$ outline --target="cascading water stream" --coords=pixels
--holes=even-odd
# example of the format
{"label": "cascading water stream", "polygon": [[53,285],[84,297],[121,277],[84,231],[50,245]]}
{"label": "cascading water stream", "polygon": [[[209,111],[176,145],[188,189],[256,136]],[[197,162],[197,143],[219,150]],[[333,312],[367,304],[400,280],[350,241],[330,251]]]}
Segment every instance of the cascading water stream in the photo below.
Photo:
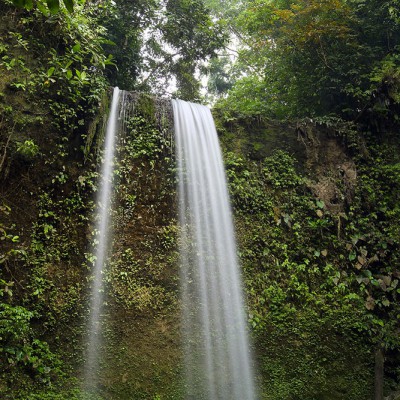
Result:
{"label": "cascading water stream", "polygon": [[184,338],[187,394],[186,398],[196,400],[252,400],[256,399],[245,318],[240,275],[236,253],[236,246],[225,174],[216,131],[211,113],[207,107],[178,100],[173,100],[179,187],[179,216],[181,231],[180,244],[183,315],[183,334]]}
{"label": "cascading water stream", "polygon": [[[236,247],[224,169],[213,119],[207,107],[173,99],[176,149],[179,177],[179,215],[181,230],[180,244],[183,311],[183,330],[185,353],[187,399],[198,400],[256,400],[245,319],[240,275],[236,253]],[[92,393],[98,392],[98,380],[101,340],[101,320],[104,290],[102,280],[111,240],[111,223],[110,218],[113,183],[114,152],[117,132],[124,128],[127,110],[123,101],[124,93],[115,87],[107,126],[99,190],[97,199],[98,207],[96,234],[97,239],[90,306],[90,315],[87,327],[88,339],[83,388]]]}
{"label": "cascading water stream", "polygon": [[103,160],[101,171],[99,189],[97,197],[97,201],[98,207],[96,219],[96,240],[95,259],[93,273],[93,280],[91,289],[90,306],[90,314],[87,329],[88,344],[84,369],[84,387],[94,391],[96,390],[97,375],[99,360],[99,348],[101,344],[101,316],[103,300],[103,285],[102,280],[111,238],[110,218],[112,194],[113,190],[113,178],[116,136],[118,129],[118,115],[120,111],[120,103],[121,91],[116,87],[113,92],[111,107],[106,129]]}

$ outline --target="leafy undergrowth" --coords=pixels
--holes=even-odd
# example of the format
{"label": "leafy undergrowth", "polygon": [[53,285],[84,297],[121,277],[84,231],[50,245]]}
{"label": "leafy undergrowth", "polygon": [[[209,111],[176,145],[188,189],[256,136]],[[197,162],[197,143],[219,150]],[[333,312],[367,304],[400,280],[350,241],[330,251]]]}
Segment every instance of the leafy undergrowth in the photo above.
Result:
{"label": "leafy undergrowth", "polygon": [[[398,262],[400,213],[397,206],[400,190],[397,177],[399,163],[398,150],[386,144],[384,138],[365,137],[363,146],[355,146],[350,150],[339,144],[343,141],[339,133],[327,136],[322,126],[312,139],[309,131],[307,143],[298,136],[298,144],[288,141],[275,143],[277,126],[264,124],[264,144],[260,141],[257,150],[243,154],[243,144],[250,143],[251,129],[248,138],[242,124],[229,122],[222,134],[230,192],[235,212],[237,234],[248,302],[248,317],[252,331],[262,393],[264,399],[369,399],[373,389],[374,354],[377,347],[385,348],[386,355],[386,390],[388,394],[399,386],[398,362],[399,350],[397,338],[400,309],[398,300],[400,295]],[[257,131],[263,123],[254,122]]]}

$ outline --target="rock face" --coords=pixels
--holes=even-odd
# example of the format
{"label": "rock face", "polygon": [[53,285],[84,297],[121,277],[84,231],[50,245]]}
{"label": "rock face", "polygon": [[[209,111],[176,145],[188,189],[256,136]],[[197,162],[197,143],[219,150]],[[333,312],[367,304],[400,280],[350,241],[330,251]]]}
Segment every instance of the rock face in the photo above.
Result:
{"label": "rock face", "polygon": [[132,106],[127,113],[125,131],[119,146],[119,160],[116,166],[119,177],[116,189],[114,212],[114,240],[106,278],[106,285],[108,296],[107,314],[104,323],[104,366],[100,374],[104,389],[103,395],[105,399],[124,398],[146,399],[158,396],[168,399],[181,398],[181,359],[178,282],[179,278],[177,246],[177,233],[174,164],[172,149],[171,103],[128,92],[126,101]]}
{"label": "rock face", "polygon": [[292,155],[296,161],[297,169],[305,174],[308,178],[307,184],[317,198],[323,201],[328,209],[335,214],[340,214],[345,206],[351,203],[357,181],[357,170],[343,135],[331,128],[316,124],[311,120],[303,120],[296,123],[281,124],[273,121],[265,123],[242,121],[236,124],[232,123],[220,127],[222,133],[221,138],[227,150],[235,152],[246,156],[250,159],[257,161],[271,155],[277,150],[282,150]]}
{"label": "rock face", "polygon": [[324,202],[328,210],[339,215],[345,206],[351,203],[354,195],[355,186],[357,181],[357,173],[355,164],[349,155],[347,150],[343,142],[336,132],[322,127],[318,128],[311,120],[297,124],[296,131],[299,144],[304,146],[306,157],[305,167],[310,177],[309,186],[315,196]]}
{"label": "rock face", "polygon": [[[349,149],[340,134],[307,121],[296,124],[266,123],[246,121],[226,123],[216,119],[226,162],[236,220],[236,228],[248,302],[248,314],[258,366],[258,382],[262,399],[277,400],[296,398],[330,400],[365,400],[372,391],[371,353],[348,320],[355,317],[351,306],[337,314],[333,312],[342,299],[336,286],[346,277],[339,272],[330,244],[333,239],[325,233],[329,228],[338,238],[342,231],[342,215],[353,200],[358,182],[357,170]],[[126,114],[125,130],[118,142],[113,220],[113,246],[104,280],[107,296],[103,319],[103,358],[99,374],[102,399],[183,399],[179,280],[177,244],[178,239],[174,147],[170,102],[128,92],[127,99],[133,105]],[[78,378],[82,364],[84,320],[87,314],[88,294],[92,256],[94,197],[101,155],[100,147],[108,100],[105,95],[102,105],[102,115],[95,118],[84,137],[55,137],[47,142],[39,129],[33,139],[40,144],[40,156],[21,160],[13,153],[7,153],[5,163],[10,165],[8,174],[3,173],[0,188],[2,199],[12,209],[2,221],[21,237],[20,247],[28,257],[13,257],[0,277],[16,281],[14,298],[39,314],[37,325],[31,327],[36,335],[49,343],[51,349]],[[10,398],[25,385],[31,393],[43,391],[39,382],[31,382],[22,368],[17,366],[11,375],[5,372],[0,375],[0,385]],[[77,386],[73,379],[66,379],[62,389]],[[319,304],[311,303],[314,295]]]}
{"label": "rock face", "polygon": [[[340,132],[306,121],[290,124],[239,120],[218,124],[227,164],[227,171],[236,218],[236,227],[248,298],[250,324],[253,328],[262,392],[266,399],[312,398],[327,399],[367,399],[372,391],[373,357],[367,344],[361,340],[355,340],[348,322],[360,318],[357,311],[352,315],[351,307],[340,308],[335,301],[346,303],[344,292],[351,291],[347,284],[343,285],[343,298],[336,289],[349,273],[341,268],[347,256],[345,232],[349,207],[354,203],[358,181],[356,165],[352,157],[352,152]],[[338,319],[347,322],[338,330],[336,324]],[[356,347],[358,356],[352,360],[349,354],[353,354]],[[319,299],[317,304],[310,303],[313,296]]]}
{"label": "rock face", "polygon": [[[181,355],[179,319],[176,209],[171,102],[127,92],[126,97],[131,106],[126,117],[124,134],[119,136],[117,148],[116,182],[112,220],[114,236],[113,246],[104,278],[107,298],[102,321],[104,336],[99,376],[103,399],[124,398],[146,399],[161,396],[168,399],[179,398],[181,385]],[[7,257],[6,269],[2,270],[0,278],[15,285],[13,298],[37,313],[38,326],[32,327],[35,336],[47,341],[55,357],[62,357],[64,370],[73,367],[78,378],[80,373],[85,321],[88,310],[88,289],[90,282],[94,233],[93,218],[103,135],[110,93],[106,93],[97,116],[87,128],[87,135],[79,139],[81,146],[76,147],[76,136],[65,137],[52,131],[52,138],[46,141],[50,126],[34,129],[35,125],[28,124],[32,141],[39,144],[40,153],[31,158],[21,158],[14,144],[3,150],[4,168],[1,172],[0,191],[6,212],[1,215],[0,226],[19,238],[19,244],[5,238],[5,249],[19,249]],[[0,371],[0,384],[7,396],[23,396],[27,381],[30,394],[41,390],[40,381],[30,381],[29,376],[25,376],[24,367],[18,365],[11,371]],[[71,380],[61,384],[65,390],[74,386]],[[2,130],[0,139],[7,143],[7,130]],[[72,392],[67,392],[64,398],[73,398]]]}

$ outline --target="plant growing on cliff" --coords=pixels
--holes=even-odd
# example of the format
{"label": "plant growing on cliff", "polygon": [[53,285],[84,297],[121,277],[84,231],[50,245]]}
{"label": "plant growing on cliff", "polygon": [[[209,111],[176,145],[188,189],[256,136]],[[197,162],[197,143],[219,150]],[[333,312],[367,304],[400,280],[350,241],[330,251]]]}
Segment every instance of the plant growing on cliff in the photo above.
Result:
{"label": "plant growing on cliff", "polygon": [[[47,1],[39,0],[12,0],[12,3],[16,6],[21,8],[25,8],[27,10],[31,10],[36,7],[41,12],[45,15],[51,14],[55,14],[60,11],[60,0],[45,0]],[[68,12],[72,13],[74,9],[74,0],[63,0],[63,4],[68,11]]]}

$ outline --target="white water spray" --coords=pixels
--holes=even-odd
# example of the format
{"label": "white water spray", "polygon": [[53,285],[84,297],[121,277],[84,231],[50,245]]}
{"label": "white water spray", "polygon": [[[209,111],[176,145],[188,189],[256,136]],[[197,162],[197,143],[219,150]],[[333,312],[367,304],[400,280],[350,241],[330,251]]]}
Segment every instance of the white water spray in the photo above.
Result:
{"label": "white water spray", "polygon": [[101,343],[101,317],[103,301],[103,284],[102,280],[111,238],[111,225],[110,221],[111,203],[113,188],[113,178],[116,134],[118,130],[118,119],[121,91],[116,87],[114,89],[110,112],[107,124],[104,147],[104,153],[97,199],[98,211],[97,210],[96,241],[95,260],[93,274],[90,303],[90,315],[87,327],[88,345],[84,370],[84,387],[94,391],[96,390],[98,369]]}
{"label": "white water spray", "polygon": [[183,316],[183,329],[186,372],[187,399],[200,400],[252,400],[256,399],[245,318],[240,275],[237,261],[235,240],[225,174],[216,131],[211,113],[207,107],[178,100],[173,100],[177,158],[179,174],[179,215],[181,231],[180,243]]}

